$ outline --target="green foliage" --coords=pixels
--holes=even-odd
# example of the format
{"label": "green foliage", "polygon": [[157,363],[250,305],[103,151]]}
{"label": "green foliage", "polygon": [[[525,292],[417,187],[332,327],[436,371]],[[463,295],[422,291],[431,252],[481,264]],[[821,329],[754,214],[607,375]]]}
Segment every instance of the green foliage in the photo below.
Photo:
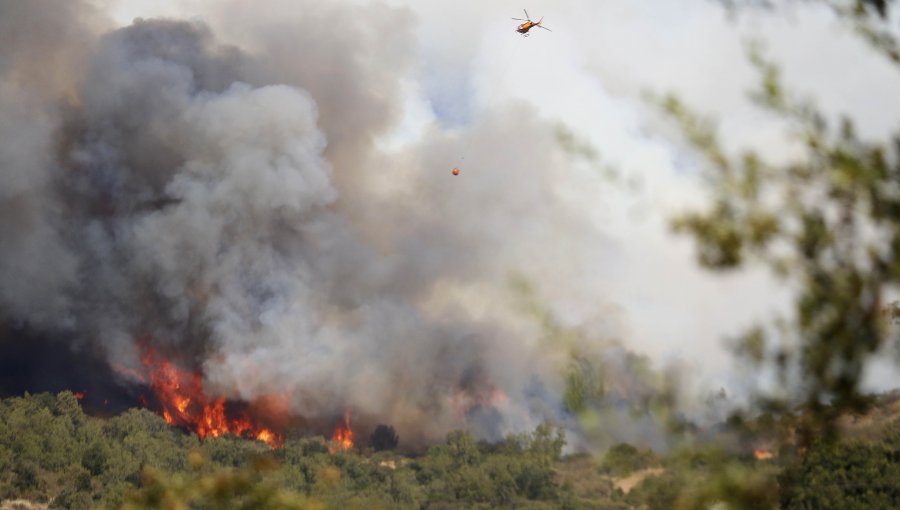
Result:
{"label": "green foliage", "polygon": [[651,449],[639,449],[628,443],[621,443],[610,448],[603,458],[600,468],[604,472],[617,476],[626,476],[631,473],[638,470],[656,466],[660,463],[656,455]]}
{"label": "green foliage", "polygon": [[419,479],[428,489],[430,502],[448,501],[468,504],[508,505],[523,499],[553,501],[559,500],[561,496],[559,488],[554,479],[553,464],[559,460],[565,441],[561,430],[542,424],[531,434],[510,435],[498,445],[477,444],[469,434],[461,431],[455,431],[448,434],[446,443],[430,448],[425,458],[416,465]]}
{"label": "green foliage", "polygon": [[732,459],[717,466],[717,470],[702,480],[687,484],[688,489],[681,492],[676,502],[676,508],[698,510],[710,508],[713,504],[725,504],[727,508],[737,510],[758,510],[769,509],[774,510],[778,508],[778,487],[774,479],[773,470],[755,465],[748,465]]}
{"label": "green foliage", "polygon": [[[0,471],[0,499],[23,498],[47,503],[54,508],[400,508],[496,508],[698,509],[725,502],[728,508],[829,508],[825,503],[838,502],[837,508],[896,508],[900,476],[900,438],[896,424],[885,437],[863,442],[817,445],[806,458],[786,457],[787,471],[774,461],[761,462],[717,448],[685,447],[665,457],[627,444],[614,445],[598,464],[586,455],[561,459],[565,439],[561,430],[545,424],[530,433],[514,434],[497,443],[480,442],[464,431],[454,431],[420,457],[406,458],[387,451],[365,455],[350,452],[328,453],[324,438],[289,439],[283,449],[269,450],[258,442],[230,437],[198,442],[195,436],[160,424],[158,417],[136,409],[104,421],[88,417],[71,421],[72,412],[59,412],[58,399],[30,396],[0,400],[0,423],[16,422],[18,429],[0,428],[0,460],[7,468]],[[730,421],[729,429],[741,430],[744,440],[777,427],[791,427],[790,423],[765,415],[753,419],[738,417]],[[34,431],[55,430],[69,446],[50,463],[41,461],[42,452],[28,445],[43,444]],[[644,477],[627,495],[613,488],[613,482],[644,468]],[[60,420],[40,427],[35,420]]]}
{"label": "green foliage", "polygon": [[[412,461],[386,451],[364,456],[349,452],[329,454],[324,437],[289,439],[284,448],[273,451],[260,442],[233,437],[210,438],[200,443],[196,436],[171,427],[150,411],[133,409],[106,420],[85,417],[72,394],[62,393],[56,396],[45,394],[0,400],[0,498],[19,498],[48,502],[53,508],[277,508],[421,508],[428,505],[447,505],[460,507],[508,505],[525,506],[526,501],[552,507],[566,496],[556,481],[553,466],[560,458],[565,441],[561,430],[542,424],[533,433],[512,435],[497,444],[480,443],[464,431],[451,432],[444,443],[433,446],[424,456]],[[385,437],[396,438],[396,432],[385,426]]]}
{"label": "green foliage", "polygon": [[208,438],[202,442],[201,451],[212,461],[219,465],[225,466],[236,467],[244,464],[249,460],[269,451],[269,448],[263,443],[256,441],[249,441],[233,436],[226,436],[217,438]]}
{"label": "green foliage", "polygon": [[106,470],[107,464],[108,451],[103,442],[99,441],[95,441],[85,450],[81,460],[81,464],[92,476],[96,476],[102,473]]}
{"label": "green foliage", "polygon": [[[759,433],[781,440],[795,434],[801,456],[775,481],[779,466],[768,463],[757,464],[719,453],[705,459],[693,455],[690,464],[680,463],[679,476],[706,469],[709,474],[682,480],[686,488],[648,506],[652,508],[778,508],[897,508],[897,448],[884,444],[840,443],[837,417],[866,409],[871,400],[860,392],[861,378],[870,359],[896,338],[894,307],[885,304],[900,282],[900,134],[872,140],[860,137],[851,118],[828,119],[814,102],[797,97],[784,87],[779,67],[765,58],[760,46],[752,46],[749,57],[760,73],[760,86],[750,97],[790,129],[800,156],[788,161],[772,161],[756,150],[735,156],[723,150],[713,123],[697,115],[673,96],[660,101],[663,109],[678,122],[685,137],[707,163],[713,200],[704,210],[686,212],[673,220],[674,230],[691,235],[697,243],[699,263],[714,270],[726,270],[757,262],[766,265],[795,291],[794,308],[768,326],[755,326],[736,340],[736,352],[756,368],[773,367],[779,379],[776,392],[757,395],[772,414],[751,426],[742,419],[730,420],[729,427],[743,442]],[[891,0],[822,1],[878,52],[900,65],[900,49],[895,29],[887,24]],[[775,4],[750,0],[722,0],[728,6]],[[798,400],[804,405],[792,410]]]}
{"label": "green foliage", "polygon": [[27,460],[22,460],[15,463],[12,468],[13,480],[13,487],[23,492],[27,492],[32,489],[38,489],[42,486],[39,474],[38,465],[34,462]]}
{"label": "green foliage", "polygon": [[263,461],[255,462],[239,470],[221,469],[211,474],[203,474],[199,468],[203,462],[201,455],[197,454],[191,459],[194,469],[185,476],[168,475],[153,469],[146,469],[142,476],[142,488],[128,495],[122,508],[127,510],[187,508],[198,509],[217,509],[236,508],[247,509],[300,510],[316,508],[323,508],[321,504],[280,488],[264,479],[264,474],[274,469],[274,464]]}
{"label": "green foliage", "polygon": [[591,403],[603,397],[604,393],[604,381],[601,367],[574,353],[566,374],[566,383],[563,401],[566,410],[573,413],[579,413],[585,411]]}
{"label": "green foliage", "polygon": [[737,267],[752,259],[765,263],[798,290],[791,319],[777,322],[777,334],[758,326],[741,338],[737,349],[755,364],[767,363],[779,368],[783,388],[796,388],[795,394],[769,395],[773,398],[803,398],[814,421],[806,433],[810,438],[821,425],[831,434],[834,416],[845,410],[861,410],[866,406],[858,388],[867,360],[892,337],[883,312],[886,295],[900,280],[900,138],[883,142],[862,141],[849,118],[833,127],[811,102],[792,97],[782,86],[778,67],[765,59],[758,47],[753,47],[750,56],[762,76],[762,87],[752,96],[759,105],[793,125],[797,141],[806,151],[801,158],[782,164],[766,163],[761,155],[751,152],[734,159],[721,149],[712,129],[672,96],[664,101],[664,108],[678,121],[687,137],[710,164],[709,179],[713,187],[713,205],[706,210],[686,213],[674,220],[674,229],[691,234],[698,243],[700,263],[717,270]]}
{"label": "green foliage", "polygon": [[650,476],[645,478],[634,488],[630,491],[624,499],[633,507],[655,510],[663,510],[674,509],[681,493],[685,486],[685,478],[680,472],[671,470],[666,472],[661,476]]}
{"label": "green foliage", "polygon": [[778,479],[786,489],[781,498],[782,509],[797,510],[809,508],[837,508],[851,510],[900,508],[900,429],[895,426],[893,433],[882,440],[867,442],[858,441],[843,443],[821,443],[814,447],[809,454],[788,467]]}

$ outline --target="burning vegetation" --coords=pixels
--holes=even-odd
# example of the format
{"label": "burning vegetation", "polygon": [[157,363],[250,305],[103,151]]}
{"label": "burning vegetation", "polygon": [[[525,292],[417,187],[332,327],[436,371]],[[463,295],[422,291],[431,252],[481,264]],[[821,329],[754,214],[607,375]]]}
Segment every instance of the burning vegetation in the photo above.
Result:
{"label": "burning vegetation", "polygon": [[147,380],[153,393],[152,399],[157,405],[150,405],[149,399],[143,398],[145,404],[152,408],[171,425],[178,426],[196,433],[202,439],[208,436],[219,437],[229,434],[241,437],[259,440],[274,448],[283,445],[283,434],[274,431],[272,427],[263,424],[264,420],[248,411],[255,408],[268,406],[250,404],[241,406],[227,401],[224,397],[210,397],[204,390],[202,382],[202,373],[180,368],[170,360],[159,355],[153,348],[144,346],[141,360],[148,374]]}
{"label": "burning vegetation", "polygon": [[774,455],[770,450],[758,448],[754,450],[754,457],[758,460],[769,460],[773,459]]}
{"label": "burning vegetation", "polygon": [[343,422],[338,423],[332,435],[332,443],[328,450],[334,453],[338,451],[353,449],[354,444],[354,434],[350,425],[350,416],[349,411],[345,411]]}
{"label": "burning vegetation", "polygon": [[[120,414],[100,418],[86,415],[73,393],[66,391],[56,394],[29,394],[0,400],[0,421],[12,432],[0,434],[0,452],[21,451],[0,472],[0,499],[42,502],[41,507],[82,509],[105,508],[156,509],[163,494],[164,506],[172,508],[207,508],[213,506],[295,509],[323,508],[528,507],[557,508],[569,497],[554,476],[554,467],[560,462],[563,443],[548,426],[510,437],[502,444],[477,441],[473,435],[457,430],[413,460],[409,455],[382,451],[377,456],[367,449],[352,448],[337,455],[330,454],[321,438],[286,436],[284,450],[276,453],[256,441],[207,439],[199,449],[195,438],[188,440],[167,430],[163,417],[145,409],[129,409]],[[349,412],[328,423],[329,439],[334,431],[340,447],[362,440],[361,432],[349,430]],[[396,442],[396,436],[389,426],[382,426],[382,444]],[[460,461],[464,462],[467,476],[459,477]],[[365,430],[366,415],[361,413],[362,426]],[[0,501],[4,509],[13,501]],[[37,449],[28,445],[48,445]]]}
{"label": "burning vegetation", "polygon": [[[286,429],[290,421],[299,418],[292,415],[288,408],[288,398],[284,395],[263,395],[250,402],[233,401],[221,396],[210,395],[203,387],[203,371],[187,369],[143,342],[140,347],[142,369],[134,369],[115,365],[114,370],[123,377],[136,382],[148,389],[139,398],[141,404],[162,417],[168,424],[196,433],[201,440],[210,437],[216,438],[231,435],[247,439],[259,440],[272,448],[284,447]],[[333,429],[329,451],[333,453],[350,450],[355,446],[355,438],[350,422],[350,411],[345,411],[343,417]],[[84,394],[78,393],[75,398],[81,398]]]}

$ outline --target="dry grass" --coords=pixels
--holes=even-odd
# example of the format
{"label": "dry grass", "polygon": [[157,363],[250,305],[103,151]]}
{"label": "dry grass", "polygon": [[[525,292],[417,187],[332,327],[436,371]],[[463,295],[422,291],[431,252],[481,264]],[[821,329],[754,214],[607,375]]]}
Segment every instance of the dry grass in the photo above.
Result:
{"label": "dry grass", "polygon": [[14,500],[7,500],[0,502],[0,510],[46,510],[49,508],[47,504],[37,503],[22,499],[16,499]]}
{"label": "dry grass", "polygon": [[886,429],[900,422],[900,392],[891,392],[879,398],[878,402],[866,414],[846,415],[840,418],[839,425],[845,438],[856,439],[877,439],[883,436]]}
{"label": "dry grass", "polygon": [[556,465],[555,470],[558,483],[563,484],[568,482],[572,487],[576,497],[588,499],[610,499],[614,491],[612,478],[599,472],[597,463],[591,456],[574,456]]}
{"label": "dry grass", "polygon": [[614,486],[626,494],[644,479],[650,476],[659,476],[664,472],[664,468],[649,468],[637,471],[636,471],[625,477],[614,480]]}

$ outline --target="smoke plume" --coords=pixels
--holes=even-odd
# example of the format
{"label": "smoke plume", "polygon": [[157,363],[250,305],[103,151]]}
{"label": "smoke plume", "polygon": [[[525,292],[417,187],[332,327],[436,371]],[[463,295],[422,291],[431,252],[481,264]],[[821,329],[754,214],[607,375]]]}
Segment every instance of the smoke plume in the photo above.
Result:
{"label": "smoke plume", "polygon": [[[0,321],[7,325],[0,343],[35,342],[36,337],[56,339],[62,347],[100,354],[122,375],[140,367],[140,345],[147,345],[204,375],[205,387],[226,398],[248,401],[263,395],[286,395],[292,412],[314,420],[342,416],[345,409],[369,423],[391,423],[405,441],[427,441],[464,426],[489,439],[551,419],[576,427],[564,408],[565,372],[573,351],[591,351],[577,339],[558,344],[546,341],[540,321],[521,311],[509,286],[510,275],[519,275],[552,293],[578,295],[583,273],[598,260],[604,244],[598,234],[557,192],[553,184],[566,172],[568,161],[554,126],[523,105],[492,111],[452,134],[435,126],[413,145],[387,153],[375,141],[395,126],[402,112],[403,82],[415,50],[410,14],[378,4],[354,7],[330,2],[302,2],[302,19],[252,11],[241,2],[214,24],[168,19],[139,20],[119,29],[79,2],[0,1]],[[598,334],[611,339],[623,333],[610,306]],[[449,170],[459,164],[463,175],[452,177]]]}

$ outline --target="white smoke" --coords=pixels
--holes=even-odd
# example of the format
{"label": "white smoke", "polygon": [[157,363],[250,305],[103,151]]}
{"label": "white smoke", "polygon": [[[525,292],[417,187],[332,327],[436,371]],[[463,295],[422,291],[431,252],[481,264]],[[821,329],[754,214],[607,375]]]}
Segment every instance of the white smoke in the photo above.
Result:
{"label": "white smoke", "polygon": [[[253,18],[252,31],[220,23],[227,40],[202,23],[171,20],[138,20],[123,29],[80,29],[48,49],[23,36],[11,38],[3,53],[25,55],[22,63],[51,54],[60,56],[53,72],[65,75],[66,88],[25,94],[33,78],[18,65],[0,69],[0,169],[4,183],[0,196],[0,303],[3,320],[27,321],[42,330],[74,333],[80,341],[103,347],[113,363],[137,366],[138,345],[145,341],[204,371],[207,388],[229,398],[251,399],[272,393],[287,394],[294,413],[315,418],[334,416],[346,408],[370,420],[395,424],[405,439],[428,440],[465,426],[486,437],[529,429],[545,419],[576,424],[562,407],[571,352],[603,352],[586,334],[557,344],[547,339],[540,320],[519,311],[508,281],[518,274],[557,295],[576,294],[583,277],[609,250],[596,228],[565,199],[557,185],[571,169],[571,159],[559,142],[559,130],[523,103],[493,112],[458,133],[433,128],[416,144],[391,154],[379,150],[375,140],[397,122],[402,104],[402,79],[414,49],[408,12],[379,5],[356,7],[306,2],[304,30],[239,3],[226,19]],[[608,339],[623,335],[614,306],[594,302],[600,317],[592,333]],[[0,19],[15,9],[22,20],[43,15],[16,2],[1,2]],[[614,392],[622,399],[634,394],[625,369]],[[59,49],[95,33],[77,57]],[[82,23],[68,11],[59,13],[70,24]],[[449,173],[457,164],[463,168],[459,178]],[[60,19],[40,25],[51,31]]]}

